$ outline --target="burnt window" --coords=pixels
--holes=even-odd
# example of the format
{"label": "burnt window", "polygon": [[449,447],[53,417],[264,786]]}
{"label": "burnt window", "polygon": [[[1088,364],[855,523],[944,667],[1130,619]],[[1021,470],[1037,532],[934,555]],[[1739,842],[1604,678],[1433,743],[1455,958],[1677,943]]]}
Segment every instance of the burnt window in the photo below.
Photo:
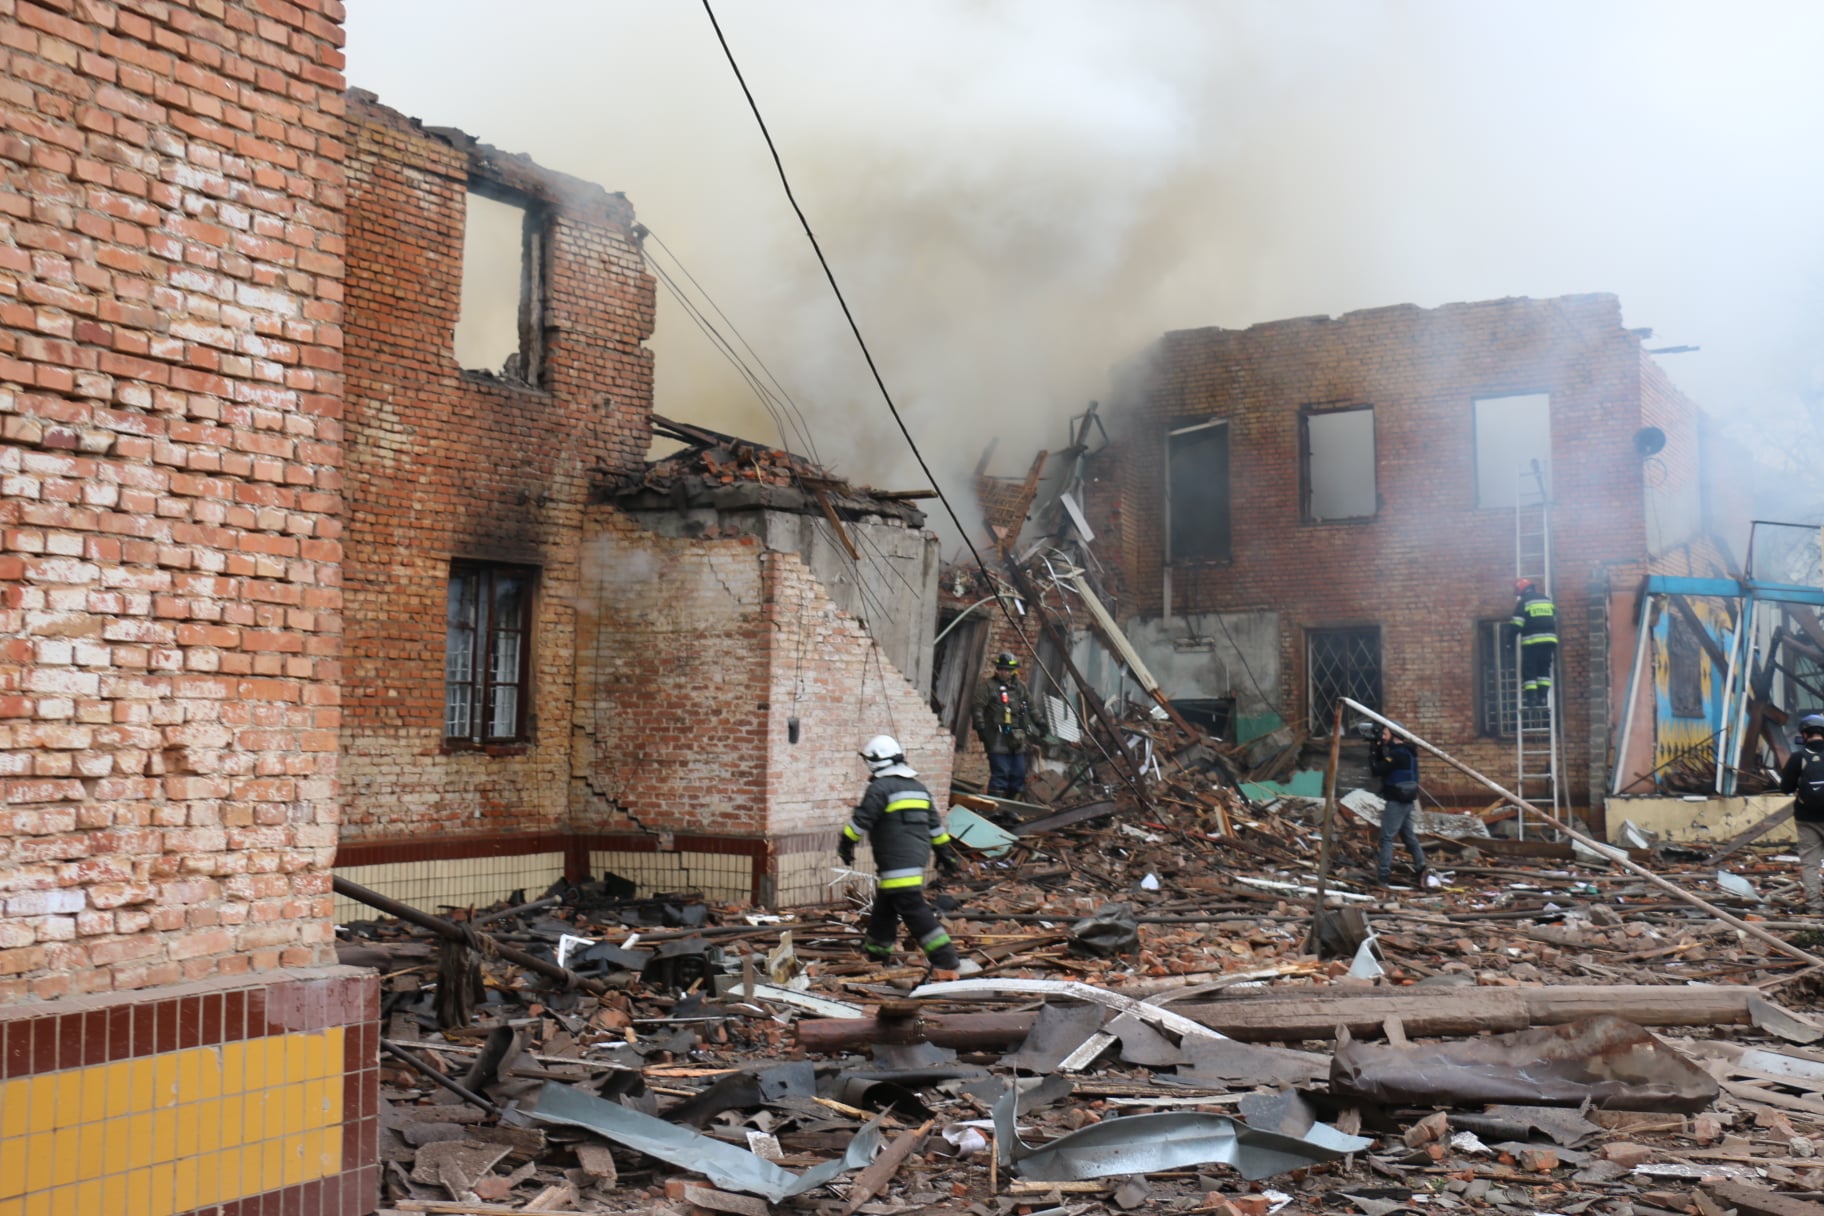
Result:
{"label": "burnt window", "polygon": [[1382,673],[1380,628],[1372,625],[1341,628],[1311,629],[1307,631],[1308,704],[1311,734],[1329,736],[1337,700],[1345,696],[1377,712],[1382,708]]}
{"label": "burnt window", "polygon": [[454,354],[463,371],[533,387],[540,383],[543,327],[543,215],[535,204],[503,191],[471,189],[467,195],[459,319],[454,332]]}
{"label": "burnt window", "polygon": [[1302,517],[1307,522],[1369,519],[1377,513],[1374,413],[1372,406],[1358,406],[1339,409],[1308,410],[1300,414]]}
{"label": "burnt window", "polygon": [[[1512,737],[1515,733],[1516,716],[1520,713],[1517,636],[1506,620],[1477,621],[1476,630],[1477,713],[1479,733],[1487,737]],[[1524,720],[1527,730],[1544,729],[1549,725],[1549,710],[1544,706],[1526,707]]]}
{"label": "burnt window", "polygon": [[1511,509],[1518,504],[1535,504],[1550,493],[1550,397],[1546,394],[1518,394],[1475,399],[1474,404],[1475,489],[1478,507]]}
{"label": "burnt window", "polygon": [[1667,657],[1669,701],[1672,717],[1700,719],[1705,717],[1702,679],[1703,645],[1693,624],[1682,613],[1674,612],[1669,615],[1667,630]]}
{"label": "burnt window", "polygon": [[1176,427],[1168,433],[1166,504],[1167,561],[1214,560],[1225,561],[1231,558],[1231,525],[1228,423],[1222,421]]}
{"label": "burnt window", "polygon": [[445,738],[448,742],[474,745],[525,741],[528,737],[531,600],[536,572],[528,567],[453,562],[448,587],[446,626]]}

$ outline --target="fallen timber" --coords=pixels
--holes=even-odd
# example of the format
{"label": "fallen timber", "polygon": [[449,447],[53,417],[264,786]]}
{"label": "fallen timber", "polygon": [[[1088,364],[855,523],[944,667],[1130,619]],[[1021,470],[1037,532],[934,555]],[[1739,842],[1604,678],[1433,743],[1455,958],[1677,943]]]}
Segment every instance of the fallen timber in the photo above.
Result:
{"label": "fallen timber", "polygon": [[[1339,1026],[1358,1037],[1378,1034],[1387,1019],[1397,1018],[1408,1036],[1457,1036],[1560,1024],[1606,1012],[1647,1027],[1689,1027],[1755,1024],[1763,1009],[1775,1009],[1757,989],[1745,986],[1593,985],[1530,988],[1486,987],[1463,989],[1414,987],[1382,990],[1295,988],[1258,995],[1238,995],[1211,1003],[1172,1005],[1175,1012],[1233,1039],[1256,1042],[1334,1039]],[[1035,1012],[947,1013],[909,1011],[897,1003],[876,1017],[803,1020],[796,1025],[798,1043],[809,1052],[839,1052],[877,1043],[929,1043],[958,1050],[999,1049],[1022,1041],[1036,1020]]]}

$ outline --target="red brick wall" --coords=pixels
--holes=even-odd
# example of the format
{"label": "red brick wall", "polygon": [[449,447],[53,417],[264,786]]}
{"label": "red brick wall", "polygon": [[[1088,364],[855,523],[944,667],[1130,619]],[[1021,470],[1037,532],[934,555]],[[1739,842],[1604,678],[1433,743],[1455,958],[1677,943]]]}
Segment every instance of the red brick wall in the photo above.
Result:
{"label": "red brick wall", "polygon": [[0,639],[0,1003],[332,961],[327,867],[335,844],[339,653],[343,223],[342,6],[335,0],[269,4],[0,0]]}
{"label": "red brick wall", "polygon": [[[1512,742],[1477,738],[1475,621],[1505,617],[1513,606],[1514,512],[1475,506],[1473,397],[1528,392],[1550,393],[1553,448],[1555,581],[1562,640],[1558,678],[1565,691],[1566,789],[1578,798],[1587,790],[1591,580],[1598,563],[1637,558],[1646,550],[1641,464],[1631,442],[1642,421],[1640,340],[1621,326],[1618,301],[1610,295],[1452,305],[1429,311],[1407,306],[1259,325],[1244,331],[1198,330],[1169,333],[1135,366],[1132,414],[1122,421],[1125,552],[1111,555],[1123,563],[1131,614],[1160,614],[1164,432],[1183,420],[1230,418],[1234,561],[1181,565],[1173,570],[1173,612],[1272,609],[1283,614],[1281,701],[1290,720],[1304,721],[1307,628],[1376,622],[1381,626],[1385,697],[1389,714],[1496,777],[1512,776]],[[1374,405],[1380,512],[1371,523],[1301,523],[1299,408],[1323,403]],[[1427,788],[1473,795],[1465,781],[1431,765]],[[1681,397],[1666,408],[1689,410]]]}
{"label": "red brick wall", "polygon": [[[642,463],[650,440],[651,359],[642,344],[653,324],[653,288],[632,235],[633,211],[622,197],[451,135],[434,135],[364,94],[350,94],[348,369],[349,513],[345,572],[347,669],[344,747],[345,839],[375,839],[423,830],[545,830],[560,827],[566,813],[576,618],[584,508],[591,477],[625,474]],[[540,571],[533,626],[532,740],[504,755],[444,748],[445,603],[452,558],[535,565]],[[453,338],[459,308],[466,195],[471,179],[521,191],[546,217],[544,372],[538,389],[463,373],[454,359]]]}
{"label": "red brick wall", "polygon": [[[576,721],[582,783],[579,829],[777,836],[836,831],[867,779],[856,753],[871,735],[897,731],[913,763],[942,798],[949,781],[948,737],[916,688],[875,647],[860,623],[834,603],[797,555],[765,551],[754,538],[703,540],[668,538],[640,530],[603,507],[586,565]],[[789,717],[800,718],[799,743],[788,741]]]}

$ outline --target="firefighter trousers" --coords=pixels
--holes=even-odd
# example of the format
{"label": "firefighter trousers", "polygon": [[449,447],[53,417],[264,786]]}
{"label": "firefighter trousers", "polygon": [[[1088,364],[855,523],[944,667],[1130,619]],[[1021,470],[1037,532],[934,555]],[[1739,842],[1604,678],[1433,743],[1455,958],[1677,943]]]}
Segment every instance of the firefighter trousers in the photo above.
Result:
{"label": "firefighter trousers", "polygon": [[894,950],[897,926],[902,922],[936,969],[957,970],[959,957],[954,944],[925,898],[923,885],[877,890],[867,931],[866,952],[872,957],[883,960],[890,957]]}

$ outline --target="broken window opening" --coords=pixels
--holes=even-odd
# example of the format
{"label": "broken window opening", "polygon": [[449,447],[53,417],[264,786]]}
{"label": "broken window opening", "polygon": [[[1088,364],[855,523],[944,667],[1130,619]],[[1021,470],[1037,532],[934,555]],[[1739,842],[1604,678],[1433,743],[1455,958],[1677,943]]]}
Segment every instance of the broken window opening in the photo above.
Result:
{"label": "broken window opening", "polygon": [[454,332],[454,354],[463,371],[533,386],[540,384],[543,330],[543,216],[534,204],[502,194],[472,189],[467,193],[459,318]]}
{"label": "broken window opening", "polygon": [[1363,626],[1307,630],[1307,665],[1310,732],[1315,736],[1329,737],[1336,704],[1344,696],[1379,712],[1382,708],[1382,674],[1380,626]]}
{"label": "broken window opening", "polygon": [[475,746],[528,740],[530,676],[529,643],[531,597],[536,571],[524,567],[452,562],[447,598],[445,732],[447,743]]}
{"label": "broken window opening", "polygon": [[1703,647],[1695,629],[1682,614],[1675,612],[1669,615],[1667,633],[1668,686],[1671,715],[1678,718],[1701,719],[1706,717],[1702,681]]}
{"label": "broken window opening", "polygon": [[[1537,393],[1476,398],[1473,402],[1476,501],[1479,508],[1513,508],[1517,503],[1534,504],[1550,494],[1550,395]],[[1531,474],[1536,462],[1542,476],[1537,480]]]}
{"label": "broken window opening", "polygon": [[1204,560],[1226,561],[1231,559],[1231,520],[1228,422],[1217,421],[1172,428],[1167,438],[1166,533],[1168,562]]}
{"label": "broken window opening", "polygon": [[945,613],[939,627],[948,632],[937,642],[933,658],[932,704],[943,724],[956,738],[956,751],[963,752],[972,733],[971,710],[976,682],[983,666],[989,629],[988,619],[983,613],[993,608],[991,604],[978,607],[974,613],[958,621],[959,613]]}
{"label": "broken window opening", "polygon": [[1302,518],[1314,523],[1372,519],[1378,511],[1374,417],[1373,406],[1355,406],[1338,409],[1309,409],[1300,414],[1301,446]]}
{"label": "broken window opening", "polygon": [[[1510,738],[1515,735],[1519,692],[1517,645],[1506,620],[1487,620],[1476,623],[1477,714],[1479,732],[1483,737]],[[1544,705],[1525,709],[1525,725],[1527,729],[1546,729],[1549,725],[1549,711]]]}

